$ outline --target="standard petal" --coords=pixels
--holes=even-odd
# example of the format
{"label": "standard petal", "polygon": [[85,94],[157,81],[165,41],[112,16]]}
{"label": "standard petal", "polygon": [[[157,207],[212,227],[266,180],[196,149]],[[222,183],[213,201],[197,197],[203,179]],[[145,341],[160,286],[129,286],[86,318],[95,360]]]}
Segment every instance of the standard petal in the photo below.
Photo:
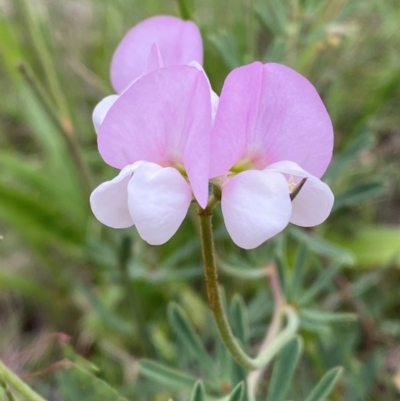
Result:
{"label": "standard petal", "polygon": [[128,183],[136,169],[140,166],[141,162],[138,162],[133,165],[129,165],[122,170],[117,177],[110,181],[105,182],[98,186],[92,193],[90,197],[90,202],[93,213],[98,220],[105,225],[114,228],[126,228],[135,224],[129,212],[128,205]]}
{"label": "standard petal", "polygon": [[146,75],[132,85],[124,92],[120,96],[108,113],[101,127],[98,137],[98,145],[100,153],[105,161],[112,166],[120,168],[140,160],[144,160],[164,166],[184,166],[188,175],[193,191],[199,203],[204,207],[207,202],[208,194],[208,177],[211,125],[211,112],[210,89],[204,74],[191,66],[174,66],[156,70]]}
{"label": "standard petal", "polygon": [[334,201],[334,196],[328,185],[321,181],[316,177],[303,170],[295,162],[285,162],[272,163],[265,171],[272,171],[284,173],[287,177],[291,177],[295,185],[304,178],[308,178],[305,183],[292,202],[292,213],[290,222],[296,225],[306,227],[310,227],[318,225],[324,222],[329,215],[332,209]]}
{"label": "standard petal", "polygon": [[202,64],[203,58],[203,49],[201,36],[198,28],[192,21],[184,21],[178,18],[170,16],[156,16],[143,21],[130,30],[121,41],[114,54],[111,66],[111,81],[116,92],[120,93],[136,79],[141,76],[145,68],[151,46],[155,43],[159,49],[164,62],[165,66],[178,65],[185,65],[194,60]]}
{"label": "standard petal", "polygon": [[283,230],[288,225],[291,212],[291,204],[287,182],[285,178],[282,174],[273,172],[266,172],[254,170],[247,170],[231,178],[223,185],[221,205],[226,227],[233,241],[239,246],[245,249],[251,249],[256,247]]}
{"label": "standard petal", "polygon": [[246,158],[258,169],[264,168],[269,164],[285,160],[292,160],[315,176],[320,177],[325,171],[331,159],[333,144],[333,131],[331,121],[321,99],[312,84],[305,78],[293,70],[283,65],[272,63],[263,65],[258,62],[233,70],[226,79],[221,95],[212,137],[212,145],[213,153],[211,165],[211,176],[223,174],[239,159]]}
{"label": "standard petal", "polygon": [[154,43],[151,47],[150,53],[148,57],[146,66],[144,70],[143,75],[148,74],[148,73],[157,69],[165,67],[164,66],[164,62],[162,58],[161,54],[156,44]]}
{"label": "standard petal", "polygon": [[96,106],[93,112],[92,117],[96,133],[98,134],[101,125],[106,115],[111,107],[119,97],[118,95],[110,95],[101,100]]}
{"label": "standard petal", "polygon": [[129,199],[128,201],[130,213],[135,222],[138,231],[141,237],[151,245],[159,245],[165,243],[173,236],[178,229],[186,215],[192,199],[192,194],[189,185],[180,173],[175,169],[170,167],[164,168],[153,163],[144,163],[135,173],[129,182],[128,189]]}

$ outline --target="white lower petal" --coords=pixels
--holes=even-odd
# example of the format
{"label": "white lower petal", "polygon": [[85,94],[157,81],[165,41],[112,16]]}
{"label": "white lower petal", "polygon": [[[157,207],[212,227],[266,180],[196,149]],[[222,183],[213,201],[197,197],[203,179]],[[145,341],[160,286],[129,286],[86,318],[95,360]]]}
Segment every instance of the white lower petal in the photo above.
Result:
{"label": "white lower petal", "polygon": [[115,102],[119,97],[119,95],[109,95],[100,101],[96,106],[93,112],[92,118],[96,133],[98,134],[99,128],[103,121],[109,110]]}
{"label": "white lower petal", "polygon": [[300,182],[303,178],[307,178],[305,184],[292,202],[292,214],[290,222],[299,226],[310,227],[318,225],[325,221],[331,212],[334,201],[334,196],[330,188],[316,177],[310,174],[293,162],[285,161],[269,165],[265,171],[271,171],[280,172],[293,177],[294,183]]}
{"label": "white lower petal", "polygon": [[229,179],[223,186],[221,204],[226,227],[233,241],[239,246],[246,249],[255,248],[284,229],[288,225],[291,212],[291,205],[287,182],[284,176],[280,173],[259,171],[255,170],[247,170]]}
{"label": "white lower petal", "polygon": [[114,228],[126,228],[135,224],[129,212],[128,205],[128,184],[135,170],[140,166],[142,162],[138,162],[124,168],[113,180],[105,182],[98,186],[92,193],[90,197],[90,202],[93,213],[98,220],[105,225]]}
{"label": "white lower petal", "polygon": [[168,241],[176,232],[184,219],[186,215],[192,199],[192,193],[189,184],[177,170],[171,167],[163,168],[156,164],[146,162],[137,170],[128,185],[128,207],[137,229],[141,237],[151,245],[159,245]]}

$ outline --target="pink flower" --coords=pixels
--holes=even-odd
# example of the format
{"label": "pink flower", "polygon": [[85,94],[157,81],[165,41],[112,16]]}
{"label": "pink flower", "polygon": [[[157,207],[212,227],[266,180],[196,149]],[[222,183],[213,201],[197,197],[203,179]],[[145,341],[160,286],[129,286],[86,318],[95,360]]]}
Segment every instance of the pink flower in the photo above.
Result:
{"label": "pink flower", "polygon": [[[159,68],[176,65],[186,65],[195,61],[200,68],[203,60],[203,49],[201,36],[198,28],[192,21],[185,21],[172,16],[154,16],[139,23],[127,33],[118,46],[114,54],[111,65],[111,82],[116,92],[120,94],[133,83],[141,77],[154,70]],[[110,95],[103,99],[96,107],[93,113],[93,121],[97,133],[105,116],[110,108],[118,98],[118,95]]]}
{"label": "pink flower", "polygon": [[108,111],[98,133],[98,145],[100,153],[105,162],[122,171],[113,180],[103,183],[93,191],[90,200],[93,212],[100,222],[114,228],[123,228],[135,225],[141,237],[149,243],[155,245],[164,243],[176,232],[184,218],[192,200],[193,195],[202,207],[206,206],[208,198],[208,187],[211,123],[210,87],[205,74],[193,66],[173,66],[155,70],[139,79],[122,93]]}
{"label": "pink flower", "polygon": [[[210,178],[220,183],[222,188],[221,206],[227,230],[235,243],[240,247],[248,249],[256,247],[284,229],[289,222],[306,227],[320,224],[327,218],[332,208],[334,197],[328,186],[319,180],[325,171],[331,159],[333,144],[333,131],[329,116],[317,92],[307,79],[291,69],[282,65],[272,63],[264,65],[257,62],[236,69],[229,74],[224,84],[212,133],[211,150]],[[289,194],[303,178],[307,178],[304,185],[292,202]]]}

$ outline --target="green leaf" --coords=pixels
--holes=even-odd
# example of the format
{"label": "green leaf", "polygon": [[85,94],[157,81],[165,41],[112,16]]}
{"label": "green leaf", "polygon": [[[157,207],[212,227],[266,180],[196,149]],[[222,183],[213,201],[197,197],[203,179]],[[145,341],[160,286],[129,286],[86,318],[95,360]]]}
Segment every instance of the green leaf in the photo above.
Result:
{"label": "green leaf", "polygon": [[241,382],[234,388],[227,399],[227,401],[244,401],[245,391],[245,386],[243,382]]}
{"label": "green leaf", "polygon": [[246,346],[248,339],[248,328],[246,318],[246,307],[243,299],[241,295],[235,294],[232,299],[229,312],[230,312],[230,320],[232,329],[235,336],[241,343],[244,346]]}
{"label": "green leaf", "polygon": [[205,401],[206,399],[205,391],[203,383],[201,380],[197,381],[193,389],[190,397],[190,401]]}
{"label": "green leaf", "polygon": [[305,401],[321,401],[325,400],[332,390],[335,384],[341,375],[343,369],[340,367],[336,367],[327,372],[319,382],[314,388],[309,396]]}
{"label": "green leaf", "polygon": [[141,360],[139,364],[139,371],[141,375],[162,384],[180,389],[185,388],[192,389],[196,383],[196,378],[180,371],[166,366],[160,363],[154,361],[146,360]]}
{"label": "green leaf", "polygon": [[360,185],[353,186],[345,192],[336,196],[335,197],[335,202],[332,210],[337,210],[345,206],[349,206],[354,205],[372,198],[377,196],[381,194],[385,188],[384,182],[379,181],[374,182],[364,183]]}
{"label": "green leaf", "polygon": [[[246,311],[246,307],[243,298],[239,294],[235,294],[231,302],[229,310],[229,318],[234,336],[238,339],[242,347],[246,352],[248,341],[248,336],[249,330],[247,320]],[[238,365],[234,359],[230,357],[232,369],[231,372],[231,383],[236,383],[246,379],[246,370],[242,366]]]}
{"label": "green leaf", "polygon": [[319,255],[327,257],[339,261],[344,264],[349,265],[354,265],[355,261],[354,255],[347,249],[325,240],[318,236],[314,234],[309,234],[304,230],[290,225],[290,234],[302,244],[306,245],[308,249],[314,252]]}
{"label": "green leaf", "polygon": [[343,172],[347,170],[350,165],[355,163],[359,154],[363,151],[371,147],[373,143],[374,138],[370,131],[364,128],[358,132],[356,136],[350,140],[343,151],[338,155],[334,158],[327,171],[324,175],[325,179],[331,180],[339,177]]}
{"label": "green leaf", "polygon": [[307,255],[307,248],[305,244],[301,244],[298,252],[293,273],[291,287],[288,295],[290,300],[297,300],[298,294],[301,287],[301,283],[302,281],[304,268]]}
{"label": "green leaf", "polygon": [[59,383],[59,387],[64,401],[126,401],[128,400],[119,394],[108,384],[80,366],[76,364],[71,363],[66,369],[57,371],[56,376]]}
{"label": "green leaf", "polygon": [[331,283],[333,278],[340,269],[342,264],[335,262],[329,266],[320,274],[318,278],[314,283],[303,295],[299,300],[299,304],[302,305],[306,304],[313,300],[317,295]]}
{"label": "green leaf", "polygon": [[289,390],[290,383],[301,354],[303,346],[300,338],[296,337],[288,343],[280,353],[277,360],[274,365],[271,379],[268,390],[267,401],[283,401]]}
{"label": "green leaf", "polygon": [[357,320],[357,315],[350,313],[344,313],[326,312],[318,310],[306,309],[301,308],[300,313],[300,317],[312,322],[326,324],[337,322],[349,322],[349,321],[353,322]]}
{"label": "green leaf", "polygon": [[207,371],[214,368],[214,363],[208,354],[200,338],[182,308],[175,303],[170,303],[168,307],[168,315],[170,323],[177,335],[184,345],[187,350],[202,366]]}

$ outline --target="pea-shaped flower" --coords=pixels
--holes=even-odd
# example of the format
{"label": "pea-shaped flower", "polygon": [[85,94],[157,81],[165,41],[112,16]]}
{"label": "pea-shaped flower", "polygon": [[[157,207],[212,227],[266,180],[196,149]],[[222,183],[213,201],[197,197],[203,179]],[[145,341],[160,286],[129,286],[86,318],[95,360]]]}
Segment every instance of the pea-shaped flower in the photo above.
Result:
{"label": "pea-shaped flower", "polygon": [[101,155],[105,162],[121,171],[116,178],[102,184],[93,191],[90,200],[93,212],[99,221],[108,226],[115,228],[124,228],[135,225],[141,237],[149,243],[155,245],[164,243],[176,232],[184,218],[194,195],[199,204],[203,207],[207,204],[209,167],[211,122],[211,110],[210,87],[204,72],[190,66],[173,66],[156,70],[142,77],[122,93],[109,110],[100,128],[98,135],[98,147]]}
{"label": "pea-shaped flower", "polygon": [[93,113],[93,123],[97,132],[110,107],[118,99],[118,95],[140,78],[153,70],[164,67],[176,65],[186,65],[194,61],[201,66],[203,59],[203,47],[200,32],[195,23],[171,16],[154,16],[141,22],[131,29],[127,33],[119,44],[113,56],[110,70],[111,82],[117,94],[105,97],[96,107]]}
{"label": "pea-shaped flower", "polygon": [[[308,80],[288,67],[272,63],[264,65],[257,62],[236,69],[229,74],[224,84],[212,133],[210,176],[221,185],[222,192],[221,205],[225,223],[230,236],[238,246],[248,249],[256,247],[284,229],[289,222],[306,227],[320,224],[327,218],[332,208],[334,197],[328,186],[319,179],[325,171],[331,159],[333,144],[333,131],[329,116],[317,92]],[[305,183],[292,201],[290,196],[305,177]]]}

